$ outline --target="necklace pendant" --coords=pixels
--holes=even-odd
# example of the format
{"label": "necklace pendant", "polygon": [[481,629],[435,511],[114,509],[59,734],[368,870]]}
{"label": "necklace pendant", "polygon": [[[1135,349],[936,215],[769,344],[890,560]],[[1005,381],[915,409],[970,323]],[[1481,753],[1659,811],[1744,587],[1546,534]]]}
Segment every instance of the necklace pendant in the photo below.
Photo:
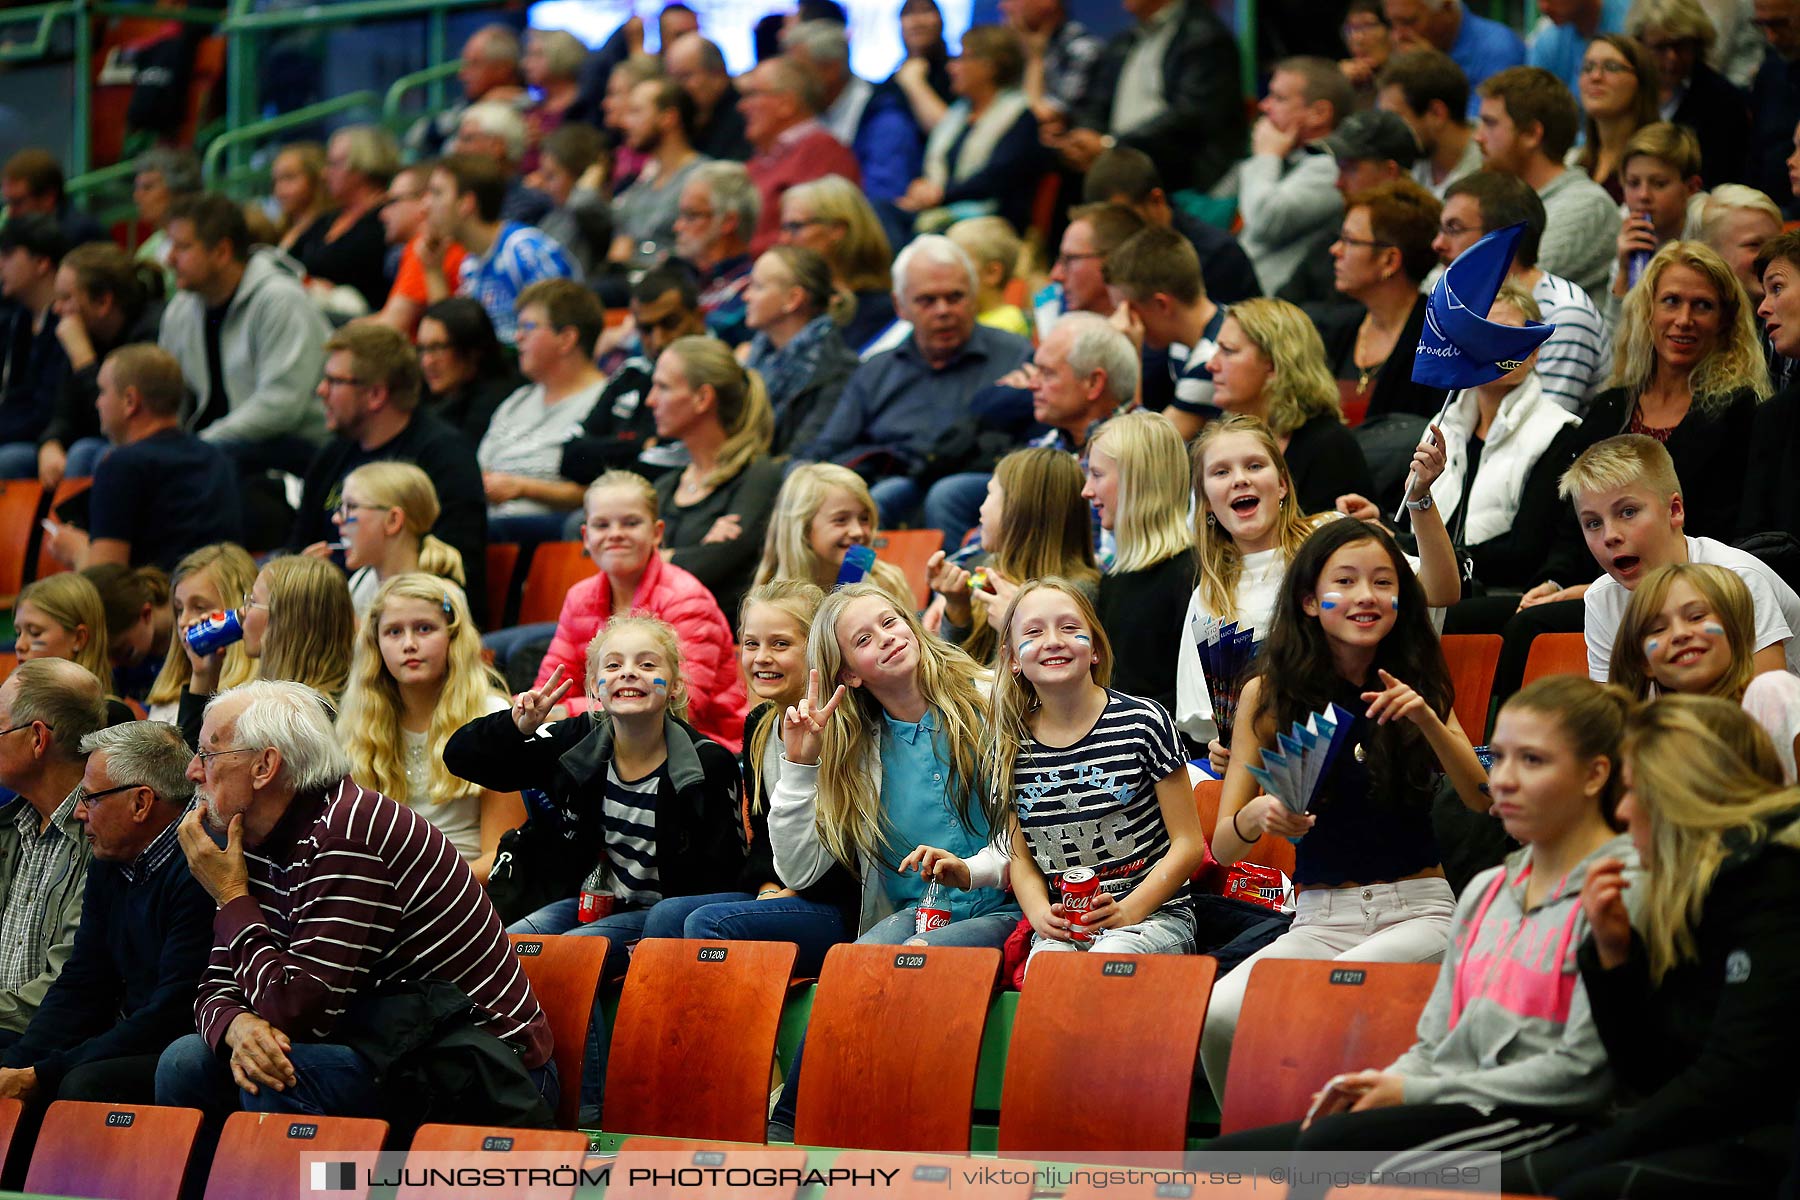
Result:
{"label": "necklace pendant", "polygon": [[1366,762],[1366,752],[1363,744],[1359,742],[1353,747],[1353,758],[1359,763]]}

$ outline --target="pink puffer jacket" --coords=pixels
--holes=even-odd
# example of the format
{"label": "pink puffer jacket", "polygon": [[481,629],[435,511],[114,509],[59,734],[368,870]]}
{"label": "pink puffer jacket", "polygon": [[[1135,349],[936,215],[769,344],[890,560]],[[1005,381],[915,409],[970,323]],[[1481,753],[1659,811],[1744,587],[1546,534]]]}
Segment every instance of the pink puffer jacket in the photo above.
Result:
{"label": "pink puffer jacket", "polygon": [[[714,596],[695,576],[653,554],[632,599],[632,611],[661,618],[675,629],[679,640],[689,701],[688,721],[696,730],[738,754],[741,750],[744,721],[748,706],[728,623]],[[554,636],[538,673],[536,685],[541,687],[559,664],[578,685],[565,700],[574,714],[588,711],[594,704],[587,696],[587,649],[613,607],[609,582],[604,572],[579,583],[567,592]]]}

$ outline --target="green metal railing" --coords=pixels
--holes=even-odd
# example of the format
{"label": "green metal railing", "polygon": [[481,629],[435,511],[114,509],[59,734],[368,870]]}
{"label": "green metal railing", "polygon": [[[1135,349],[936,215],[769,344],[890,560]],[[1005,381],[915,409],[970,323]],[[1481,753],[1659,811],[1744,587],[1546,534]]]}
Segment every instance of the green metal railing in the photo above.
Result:
{"label": "green metal railing", "polygon": [[0,26],[10,27],[36,21],[36,36],[27,43],[7,42],[0,45],[0,63],[20,63],[41,60],[49,55],[57,24],[66,18],[72,22],[74,50],[72,137],[69,160],[72,174],[78,175],[86,171],[90,161],[91,137],[92,23],[86,0],[61,0],[57,2],[0,11]]}
{"label": "green metal railing", "polygon": [[208,144],[202,163],[202,177],[210,185],[220,182],[220,164],[230,150],[233,161],[227,175],[233,175],[244,169],[241,149],[270,136],[295,128],[308,125],[324,117],[356,108],[372,109],[381,99],[374,91],[364,90],[351,93],[260,121],[232,127]]}
{"label": "green metal railing", "polygon": [[401,131],[404,118],[401,112],[406,95],[422,86],[428,89],[427,106],[432,109],[442,108],[444,100],[444,81],[456,76],[462,63],[457,59],[402,76],[390,84],[383,102],[382,121],[398,135]]}

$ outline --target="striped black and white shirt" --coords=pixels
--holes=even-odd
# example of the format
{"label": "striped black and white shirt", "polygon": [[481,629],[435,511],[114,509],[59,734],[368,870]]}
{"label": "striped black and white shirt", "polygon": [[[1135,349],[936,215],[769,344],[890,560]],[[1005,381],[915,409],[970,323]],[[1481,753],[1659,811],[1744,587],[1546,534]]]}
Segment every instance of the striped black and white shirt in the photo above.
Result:
{"label": "striped black and white shirt", "polygon": [[653,905],[663,898],[657,863],[657,798],[666,785],[673,793],[666,762],[644,778],[629,782],[620,779],[615,761],[608,764],[603,803],[604,847],[614,875],[614,895],[640,905]]}
{"label": "striped black and white shirt", "polygon": [[[1158,781],[1185,767],[1185,758],[1173,719],[1157,702],[1108,690],[1108,703],[1091,731],[1068,747],[1054,747],[1030,738],[1021,746],[1014,773],[1014,798],[1025,838],[1036,865],[1052,881],[1069,868],[1086,867],[1096,870],[1103,888],[1117,899],[1126,896],[1170,850],[1170,840],[1155,793]],[[1185,886],[1175,900],[1187,897]]]}
{"label": "striped black and white shirt", "polygon": [[268,837],[245,853],[251,894],[220,907],[214,921],[214,947],[199,986],[195,1009],[197,1029],[215,1050],[237,1015],[250,1011],[297,1039],[327,1040],[358,992],[382,981],[440,980],[453,984],[473,1001],[479,1027],[519,1048],[526,1068],[542,1066],[552,1051],[549,1025],[517,964],[497,913],[457,850],[428,820],[410,808],[346,779],[324,791],[298,794]]}
{"label": "striped black and white shirt", "polygon": [[1613,351],[1610,325],[1602,317],[1588,293],[1568,280],[1546,272],[1531,291],[1542,312],[1543,321],[1557,327],[1539,349],[1537,370],[1544,394],[1564,409],[1581,416],[1602,385],[1612,365]]}

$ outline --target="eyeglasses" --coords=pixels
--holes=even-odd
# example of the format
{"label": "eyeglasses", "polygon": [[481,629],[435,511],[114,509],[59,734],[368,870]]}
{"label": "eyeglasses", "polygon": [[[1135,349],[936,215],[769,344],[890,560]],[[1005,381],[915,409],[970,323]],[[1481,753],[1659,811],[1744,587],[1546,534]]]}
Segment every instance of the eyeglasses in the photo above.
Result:
{"label": "eyeglasses", "polygon": [[415,348],[417,353],[421,358],[427,355],[449,352],[455,348],[452,344],[445,342],[436,342],[426,343],[422,342],[417,344]]}
{"label": "eyeglasses", "polygon": [[1372,239],[1362,239],[1353,237],[1341,230],[1337,240],[1341,244],[1347,246],[1359,246],[1368,248],[1391,247],[1394,243]]}
{"label": "eyeglasses", "polygon": [[1057,265],[1066,267],[1080,260],[1105,258],[1105,256],[1099,253],[1062,252],[1058,254],[1055,261]]}
{"label": "eyeglasses", "polygon": [[340,503],[333,512],[338,519],[347,520],[353,511],[362,510],[380,510],[383,506],[371,504],[349,502],[345,501]]}
{"label": "eyeglasses", "polygon": [[676,217],[677,222],[703,222],[711,220],[715,214],[709,210],[699,210],[682,208],[677,210]]}
{"label": "eyeglasses", "polygon": [[815,225],[834,224],[838,222],[822,218],[807,218],[799,220],[783,221],[779,227],[781,233],[791,237],[801,233],[810,226]]}
{"label": "eyeglasses", "polygon": [[1614,60],[1597,60],[1582,63],[1579,72],[1583,76],[1595,74],[1614,75],[1637,74],[1630,64]]}
{"label": "eyeglasses", "polygon": [[20,730],[29,728],[37,722],[27,722],[11,726],[5,729],[0,729],[0,737]]}
{"label": "eyeglasses", "polygon": [[1463,237],[1472,234],[1481,234],[1481,229],[1465,226],[1456,221],[1440,222],[1439,233],[1443,236],[1453,238]]}
{"label": "eyeglasses", "polygon": [[245,609],[258,608],[267,610],[271,607],[268,602],[258,602],[253,599],[253,593],[247,591],[242,598],[241,607]]}
{"label": "eyeglasses", "polygon": [[76,806],[85,805],[91,808],[96,801],[110,795],[125,791],[133,790],[148,785],[132,784],[126,784],[94,792],[90,792],[78,785],[75,791]]}
{"label": "eyeglasses", "polygon": [[322,376],[323,382],[328,389],[338,387],[361,387],[366,385],[353,377],[335,376],[328,373]]}
{"label": "eyeglasses", "polygon": [[202,752],[196,752],[194,757],[202,762],[203,768],[212,759],[225,755],[247,752],[260,752],[261,748],[253,747],[239,747],[216,751]]}

